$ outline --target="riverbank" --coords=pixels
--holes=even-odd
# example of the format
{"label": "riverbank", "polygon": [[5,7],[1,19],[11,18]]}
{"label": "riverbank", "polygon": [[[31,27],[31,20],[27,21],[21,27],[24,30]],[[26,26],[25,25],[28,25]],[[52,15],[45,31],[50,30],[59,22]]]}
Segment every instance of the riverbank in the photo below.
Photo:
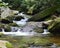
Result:
{"label": "riverbank", "polygon": [[[37,48],[37,47],[42,48],[59,48],[59,42],[60,44],[59,40],[60,38],[55,38],[54,36],[50,37],[52,36],[48,37],[50,36],[38,36],[40,37],[34,36],[36,37],[27,36],[21,37],[23,36],[9,36],[5,35],[1,37],[0,36],[0,40],[6,40],[10,42],[10,44],[11,42],[14,48],[18,48],[23,47],[21,48],[25,47],[28,48],[28,47],[32,48],[36,47]],[[54,38],[54,39],[53,40],[53,38]],[[28,39],[28,40],[27,41],[27,39]],[[57,43],[58,43],[58,44],[57,45]]]}

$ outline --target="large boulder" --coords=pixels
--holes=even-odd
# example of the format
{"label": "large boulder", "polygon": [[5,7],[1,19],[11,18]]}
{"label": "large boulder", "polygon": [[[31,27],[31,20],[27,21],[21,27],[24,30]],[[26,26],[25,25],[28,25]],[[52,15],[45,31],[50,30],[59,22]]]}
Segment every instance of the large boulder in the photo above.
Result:
{"label": "large boulder", "polygon": [[2,7],[1,9],[2,13],[1,14],[1,18],[6,18],[8,16],[12,16],[19,13],[19,11],[13,10],[9,9],[11,8],[6,7]]}
{"label": "large boulder", "polygon": [[57,35],[60,34],[60,17],[52,21],[50,25],[48,26],[48,30],[52,33]]}

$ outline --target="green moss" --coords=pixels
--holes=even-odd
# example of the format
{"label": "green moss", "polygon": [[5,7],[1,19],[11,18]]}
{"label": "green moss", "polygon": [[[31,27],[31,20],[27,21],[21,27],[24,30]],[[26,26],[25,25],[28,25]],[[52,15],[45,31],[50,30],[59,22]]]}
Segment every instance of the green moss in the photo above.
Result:
{"label": "green moss", "polygon": [[0,37],[2,37],[4,35],[1,31],[0,33]]}
{"label": "green moss", "polygon": [[33,40],[36,46],[37,45],[45,45],[50,43],[50,41],[46,38],[33,38]]}
{"label": "green moss", "polygon": [[13,48],[12,44],[8,42],[7,41],[6,46],[8,48]]}
{"label": "green moss", "polygon": [[45,38],[37,37],[33,37],[27,40],[26,38],[22,38],[20,41],[20,45],[21,45],[25,44],[29,46],[29,45],[33,44],[31,45],[46,45],[52,43],[47,39],[49,38]]}

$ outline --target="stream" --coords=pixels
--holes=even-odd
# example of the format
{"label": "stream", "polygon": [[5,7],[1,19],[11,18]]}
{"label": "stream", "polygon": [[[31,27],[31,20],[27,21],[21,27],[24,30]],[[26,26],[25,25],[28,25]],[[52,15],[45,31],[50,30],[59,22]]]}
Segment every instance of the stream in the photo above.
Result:
{"label": "stream", "polygon": [[[31,22],[29,25],[27,22],[29,18],[28,15],[23,14],[23,12],[19,13],[18,16],[21,16],[25,18],[23,19],[22,19],[19,21],[14,21],[13,19],[13,22],[20,26],[21,24],[23,27],[24,28],[20,27],[11,27],[11,32],[5,32],[3,28],[2,30],[3,34],[7,35],[20,36],[33,36],[37,34],[40,34],[38,33],[37,33],[33,30],[38,24],[40,26],[37,27],[41,26],[39,27],[42,27],[42,25],[42,23],[37,22],[39,23],[36,23],[35,22],[33,23],[32,24],[31,26]],[[44,29],[44,32],[41,34],[49,34],[47,30],[48,29]],[[37,25],[33,25],[33,24],[35,23],[35,24]],[[40,25],[39,24],[41,24],[41,25]]]}

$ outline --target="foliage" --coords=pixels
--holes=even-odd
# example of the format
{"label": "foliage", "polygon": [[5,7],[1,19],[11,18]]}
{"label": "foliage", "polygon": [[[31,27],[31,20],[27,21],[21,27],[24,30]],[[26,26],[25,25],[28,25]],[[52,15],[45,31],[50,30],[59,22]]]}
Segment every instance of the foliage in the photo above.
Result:
{"label": "foliage", "polygon": [[[8,2],[10,6],[11,4],[12,8],[12,9],[16,9],[20,8],[21,10],[22,11],[23,11],[29,14],[34,14],[50,6],[51,6],[52,2],[49,2],[52,0],[3,0],[4,2]],[[51,4],[50,5],[50,3],[51,3]]]}
{"label": "foliage", "polygon": [[[58,5],[47,8],[44,10],[38,13],[29,19],[29,21],[34,21],[41,20],[50,15],[51,14],[52,14],[56,11],[57,7],[57,6]],[[34,19],[33,20],[33,18],[34,18]]]}
{"label": "foliage", "polygon": [[5,8],[8,4],[9,3],[5,3],[1,1],[0,3],[0,7],[4,6]]}

